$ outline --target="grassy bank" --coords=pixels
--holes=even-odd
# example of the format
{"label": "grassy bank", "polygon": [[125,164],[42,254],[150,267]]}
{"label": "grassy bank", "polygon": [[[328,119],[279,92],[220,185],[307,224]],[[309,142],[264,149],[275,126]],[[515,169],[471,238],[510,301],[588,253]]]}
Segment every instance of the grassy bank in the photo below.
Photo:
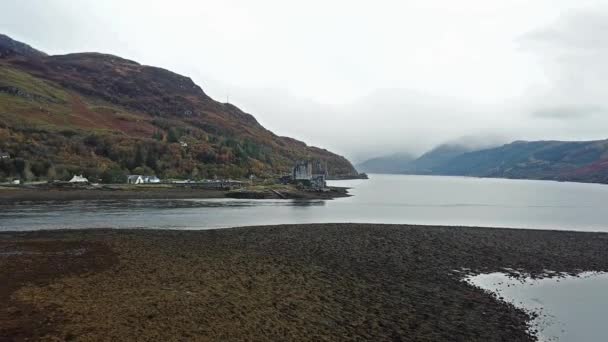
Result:
{"label": "grassy bank", "polygon": [[608,234],[526,230],[350,224],[326,224],[243,228],[202,231],[92,230],[17,233],[0,233],[0,301],[8,304],[0,308],[0,335],[15,339],[132,340],[316,340],[495,341],[533,341],[526,332],[529,315],[461,281],[463,274],[454,270],[470,269],[474,272],[496,271],[506,267],[541,275],[544,269],[566,272],[585,270],[608,270]]}

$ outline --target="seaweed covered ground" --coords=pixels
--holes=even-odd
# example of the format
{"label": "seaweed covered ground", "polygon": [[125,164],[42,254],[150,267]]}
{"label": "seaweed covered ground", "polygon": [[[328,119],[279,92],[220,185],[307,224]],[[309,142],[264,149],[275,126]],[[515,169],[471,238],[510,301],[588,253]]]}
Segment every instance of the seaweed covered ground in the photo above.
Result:
{"label": "seaweed covered ground", "polygon": [[497,271],[508,268],[543,276],[545,270],[576,272],[583,270],[608,271],[608,234],[599,233],[481,228],[355,224],[320,224],[259,227],[198,231],[142,230],[95,230],[15,232],[0,233],[0,301],[7,303],[0,308],[0,340],[151,341],[301,340],[444,341],[531,341],[535,338],[528,334],[528,314],[461,280],[466,273]]}

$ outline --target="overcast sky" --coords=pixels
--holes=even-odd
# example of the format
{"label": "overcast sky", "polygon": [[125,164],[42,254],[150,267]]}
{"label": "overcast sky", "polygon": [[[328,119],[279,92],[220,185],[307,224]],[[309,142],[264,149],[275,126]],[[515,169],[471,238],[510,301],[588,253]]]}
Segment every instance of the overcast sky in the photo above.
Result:
{"label": "overcast sky", "polygon": [[212,97],[224,103],[230,95],[230,102],[255,115],[262,124],[278,134],[291,136],[345,155],[355,161],[382,154],[407,151],[418,153],[444,141],[463,140],[484,144],[519,139],[608,139],[608,1],[584,0],[336,1],[258,1],[62,0],[3,0],[0,4],[0,31],[50,54],[90,51],[111,53],[149,65],[159,66],[191,77]]}

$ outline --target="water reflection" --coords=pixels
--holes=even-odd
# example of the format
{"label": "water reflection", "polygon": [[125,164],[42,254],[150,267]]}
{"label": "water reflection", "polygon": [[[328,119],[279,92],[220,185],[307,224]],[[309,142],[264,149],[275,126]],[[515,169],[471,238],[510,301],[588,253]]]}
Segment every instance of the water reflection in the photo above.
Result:
{"label": "water reflection", "polygon": [[495,293],[516,306],[537,313],[538,317],[533,322],[533,327],[539,331],[539,341],[571,341],[604,342],[608,333],[606,313],[608,306],[608,296],[604,295],[608,287],[608,273],[583,273],[579,277],[565,276],[557,278],[515,280],[502,273],[492,273],[471,277],[467,281],[481,288]]}
{"label": "water reflection", "polygon": [[23,215],[42,213],[52,214],[54,212],[58,213],[64,211],[87,211],[99,209],[110,211],[142,211],[157,210],[207,208],[230,208],[247,207],[270,206],[289,206],[300,207],[323,206],[327,203],[323,200],[249,200],[227,199],[146,199],[137,200],[86,200],[64,201],[49,201],[33,202],[29,201],[17,202],[9,204],[0,204],[0,217],[16,217]]}
{"label": "water reflection", "polygon": [[476,226],[608,231],[608,211],[603,209],[608,201],[608,185],[588,184],[453,177],[371,175],[371,180],[335,181],[333,185],[351,187],[352,197],[333,200],[257,200],[235,199],[165,200],[127,200],[27,202],[0,205],[0,229],[11,230],[112,227],[117,228],[143,227],[154,228],[199,229],[255,225],[302,223],[331,223],[348,222]]}

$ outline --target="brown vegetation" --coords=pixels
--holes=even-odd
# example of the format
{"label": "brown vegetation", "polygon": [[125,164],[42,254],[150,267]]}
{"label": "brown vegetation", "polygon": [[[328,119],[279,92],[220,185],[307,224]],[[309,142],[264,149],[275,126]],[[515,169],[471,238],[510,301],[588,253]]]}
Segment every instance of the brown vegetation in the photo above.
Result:
{"label": "brown vegetation", "polygon": [[210,178],[214,176],[240,178],[252,173],[260,176],[277,175],[288,171],[295,160],[302,159],[316,159],[327,162],[331,174],[346,175],[357,173],[348,160],[325,150],[309,146],[297,140],[278,136],[262,127],[252,115],[243,112],[233,105],[215,101],[206,95],[191,79],[163,69],[142,65],[119,57],[96,53],[83,53],[55,56],[32,52],[21,43],[9,40],[0,38],[0,151],[8,152],[13,159],[0,161],[0,181],[7,178],[36,179],[65,179],[76,173],[83,173],[90,179],[108,181],[136,171],[156,174],[163,177]]}
{"label": "brown vegetation", "polygon": [[[28,336],[48,340],[110,341],[253,340],[308,340],[497,341],[530,341],[535,339],[526,332],[528,314],[500,301],[496,297],[461,281],[463,274],[456,271],[468,268],[473,272],[499,271],[506,266],[540,275],[546,269],[570,272],[581,270],[608,270],[607,234],[525,230],[349,224],[326,224],[243,228],[202,231],[97,230],[15,233],[0,233],[0,285],[9,304],[1,309],[0,319],[8,319],[14,328],[29,327],[33,329],[2,330],[10,339],[23,340]],[[36,325],[28,318],[33,311],[36,315]]]}

